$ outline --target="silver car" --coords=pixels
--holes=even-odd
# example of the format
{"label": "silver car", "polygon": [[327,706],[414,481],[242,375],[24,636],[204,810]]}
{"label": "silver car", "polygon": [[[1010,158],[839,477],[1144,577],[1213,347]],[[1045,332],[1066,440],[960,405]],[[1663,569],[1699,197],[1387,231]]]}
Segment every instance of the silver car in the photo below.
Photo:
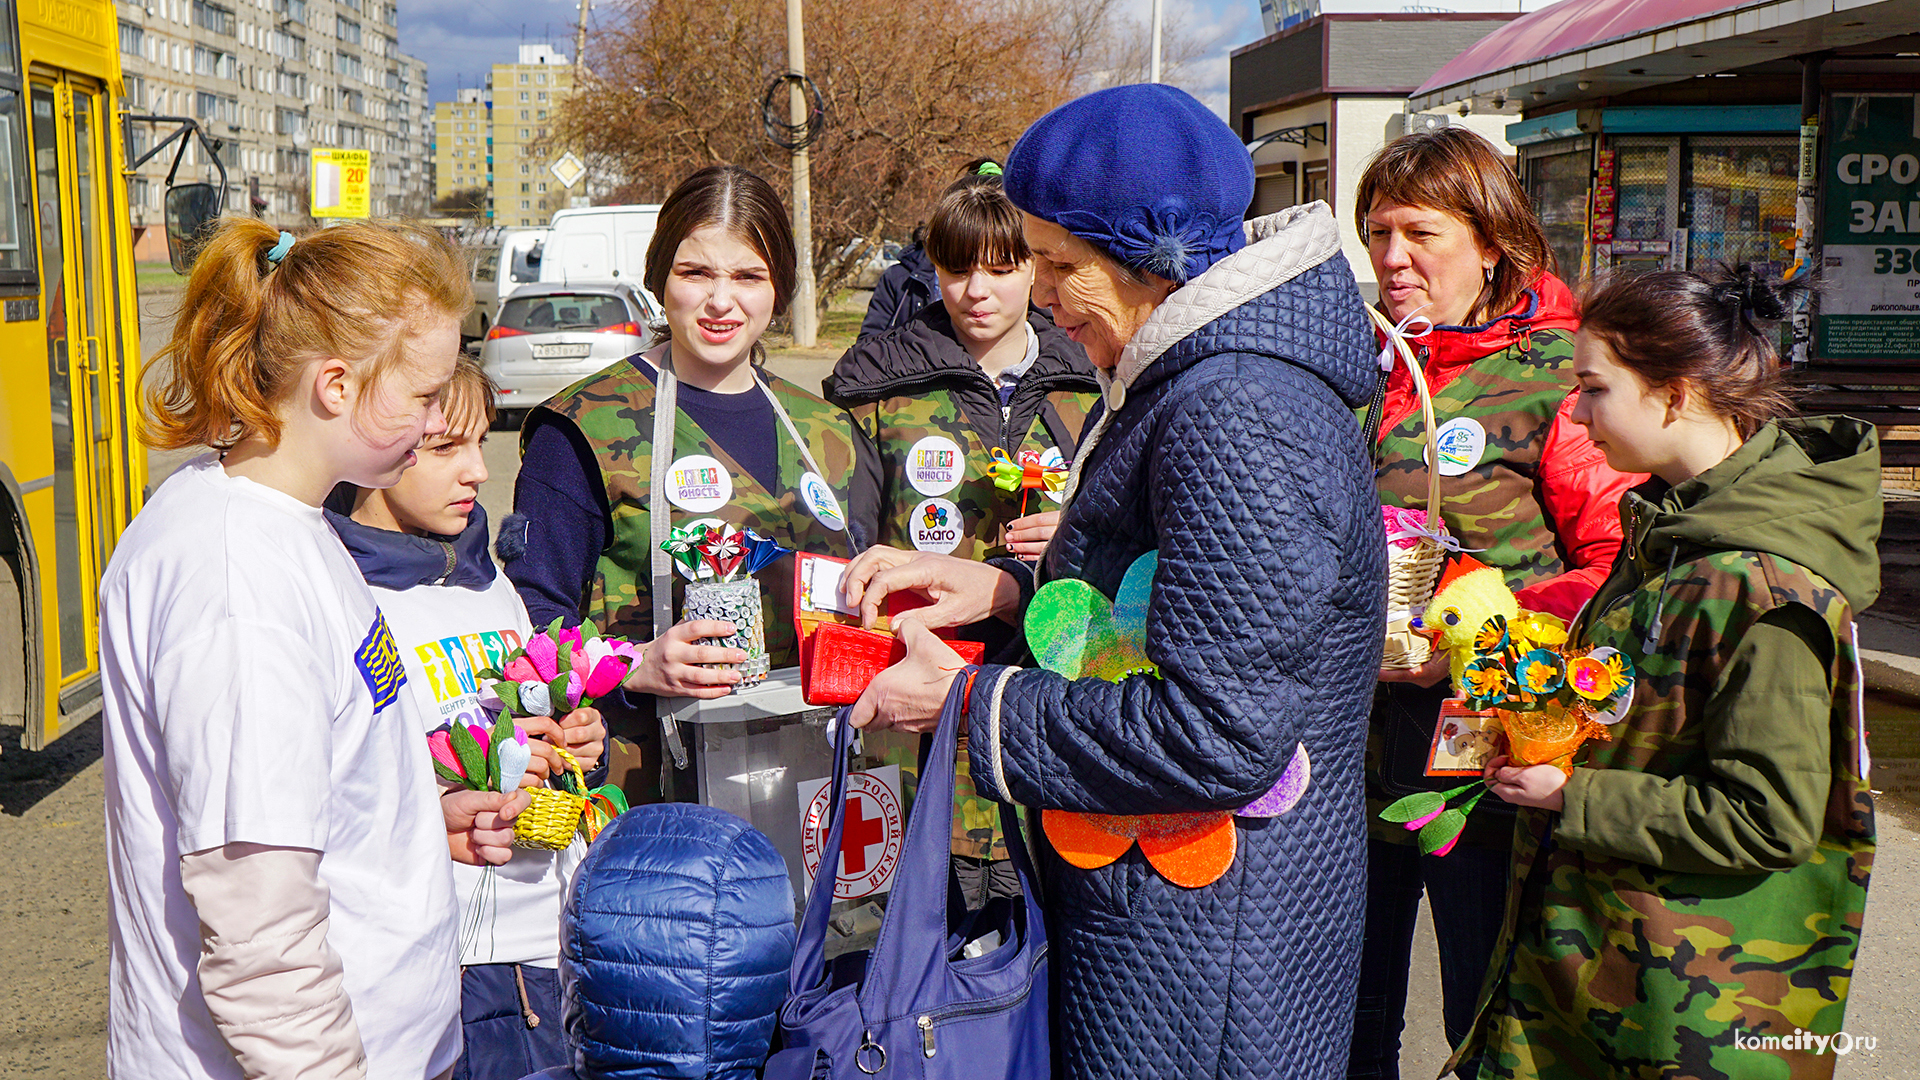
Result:
{"label": "silver car", "polygon": [[523,286],[502,304],[498,319],[480,345],[480,359],[484,369],[497,386],[496,405],[504,425],[515,426],[528,410],[575,382],[645,348],[651,326],[664,321],[664,316],[643,289],[624,281],[584,284],[539,283]]}

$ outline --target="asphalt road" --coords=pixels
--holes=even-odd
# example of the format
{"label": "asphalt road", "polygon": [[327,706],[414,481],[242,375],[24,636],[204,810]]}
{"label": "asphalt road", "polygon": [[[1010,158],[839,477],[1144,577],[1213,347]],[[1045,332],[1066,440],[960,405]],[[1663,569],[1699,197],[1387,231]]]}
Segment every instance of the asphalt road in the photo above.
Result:
{"label": "asphalt road", "polygon": [[[0,880],[0,1026],[0,1077],[93,1080],[103,1075],[107,958],[102,772],[97,719],[70,733],[38,755],[18,750],[18,729],[0,728],[0,849],[14,852]],[[1880,840],[1863,945],[1850,995],[1847,1030],[1879,1040],[1874,1051],[1857,1050],[1837,1064],[1840,1078],[1920,1078],[1920,1008],[1908,991],[1920,985],[1920,932],[1913,915],[1920,907],[1920,782],[1920,711],[1883,701],[1877,705],[1876,746],[1883,731],[1902,755],[1886,757],[1884,773],[1910,785],[1883,793],[1879,816]],[[1433,1077],[1448,1054],[1439,1019],[1439,990],[1432,930],[1423,909],[1403,1053],[1403,1074],[1416,1080]],[[485,454],[492,476],[481,498],[495,522],[509,510],[517,457],[513,432],[498,432],[490,440]],[[817,355],[776,357],[771,366],[783,376],[815,388],[831,361]],[[163,337],[165,297],[143,304],[148,355]],[[189,454],[149,456],[154,485]]]}

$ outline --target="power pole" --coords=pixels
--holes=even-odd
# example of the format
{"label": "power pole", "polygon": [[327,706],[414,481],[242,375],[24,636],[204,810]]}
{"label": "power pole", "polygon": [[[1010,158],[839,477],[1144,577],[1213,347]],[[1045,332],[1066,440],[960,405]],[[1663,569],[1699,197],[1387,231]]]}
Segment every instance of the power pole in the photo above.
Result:
{"label": "power pole", "polygon": [[1151,10],[1152,29],[1151,35],[1150,83],[1161,83],[1162,23],[1162,0],[1153,0]]}
{"label": "power pole", "polygon": [[[808,151],[803,137],[799,148],[792,151],[792,221],[797,258],[795,292],[790,309],[790,319],[794,344],[799,347],[811,347],[816,344],[817,328],[816,288],[814,272],[810,214],[810,169]],[[789,73],[804,77],[806,70],[802,7],[802,0],[787,0]],[[790,123],[804,133],[810,120],[809,105],[804,78],[789,80]]]}
{"label": "power pole", "polygon": [[584,71],[584,52],[586,41],[587,24],[590,12],[591,0],[580,0],[579,9],[579,24],[576,32],[574,61],[575,73],[575,91],[579,91],[580,74]]}

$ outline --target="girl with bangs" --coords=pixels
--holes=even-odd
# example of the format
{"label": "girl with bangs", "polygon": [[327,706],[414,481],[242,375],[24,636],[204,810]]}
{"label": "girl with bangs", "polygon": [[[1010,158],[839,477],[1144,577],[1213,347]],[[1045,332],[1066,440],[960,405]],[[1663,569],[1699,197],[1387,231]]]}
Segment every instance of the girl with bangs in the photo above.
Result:
{"label": "girl with bangs", "polygon": [[[386,616],[408,676],[405,686],[421,706],[423,734],[457,723],[489,726],[474,671],[497,666],[534,631],[522,600],[489,555],[489,520],[477,497],[488,476],[482,450],[495,415],[495,389],[476,359],[462,353],[443,398],[448,430],[426,436],[399,482],[386,489],[342,487],[327,514]],[[454,865],[455,893],[461,911],[460,972],[463,1051],[453,1080],[512,1080],[569,1061],[562,1029],[558,977],[560,913],[566,884],[586,850],[579,837],[564,851],[514,848],[511,859],[489,870]],[[564,716],[515,718],[534,753],[521,786],[533,787],[567,768],[555,749],[563,746],[589,774],[597,768],[606,733],[597,709],[583,708]]]}
{"label": "girl with bangs", "polygon": [[[1615,507],[1635,477],[1615,470],[1572,417],[1571,370],[1579,318],[1573,294],[1553,272],[1553,253],[1515,175],[1492,145],[1466,129],[1450,128],[1396,139],[1366,167],[1356,191],[1356,227],[1366,243],[1379,287],[1379,309],[1406,336],[1431,392],[1442,452],[1438,464],[1444,527],[1459,547],[1504,575],[1523,607],[1569,619],[1592,597],[1612,566],[1622,538]],[[1485,802],[1445,857],[1421,855],[1410,832],[1378,822],[1384,804],[1419,790],[1444,790],[1458,781],[1424,774],[1442,703],[1454,695],[1444,653],[1416,670],[1381,670],[1370,727],[1367,779],[1370,815],[1367,923],[1349,1078],[1396,1078],[1414,928],[1423,891],[1427,896],[1437,937],[1447,1037],[1456,1046],[1465,1034],[1500,926],[1515,817]],[[1410,371],[1398,364],[1382,378],[1365,418],[1383,504],[1424,509],[1429,477],[1424,422]],[[1458,1076],[1475,1076],[1478,1061],[1461,1062]]]}
{"label": "girl with bangs", "polygon": [[[878,543],[907,550],[947,553],[972,560],[1039,556],[1057,521],[1058,488],[1044,486],[1047,475],[1063,480],[1088,413],[1097,399],[1098,385],[1084,350],[1030,304],[1033,268],[1018,209],[1006,198],[999,175],[973,175],[949,186],[929,223],[924,246],[938,273],[940,303],[929,304],[903,325],[863,339],[841,357],[825,384],[825,397],[848,410],[876,451],[881,475],[862,490],[878,490]],[[963,752],[959,765],[952,851],[969,908],[1018,892],[994,803],[975,797]],[[996,484],[996,454],[1004,476],[1039,469],[1042,487]],[[995,621],[971,631],[998,648],[1011,637],[1011,626]]]}

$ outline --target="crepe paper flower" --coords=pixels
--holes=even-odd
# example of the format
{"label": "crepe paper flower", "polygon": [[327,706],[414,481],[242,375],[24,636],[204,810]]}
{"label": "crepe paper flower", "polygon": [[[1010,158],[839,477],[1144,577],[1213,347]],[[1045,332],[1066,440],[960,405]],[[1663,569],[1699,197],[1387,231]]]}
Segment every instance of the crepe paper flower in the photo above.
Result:
{"label": "crepe paper flower", "polygon": [[505,678],[510,679],[517,683],[540,679],[537,670],[531,661],[526,656],[519,656],[506,665],[503,674]]}
{"label": "crepe paper flower", "polygon": [[790,549],[782,547],[778,543],[751,530],[747,530],[743,532],[745,557],[744,574],[754,575],[781,557],[791,553]]}
{"label": "crepe paper flower", "polygon": [[1404,823],[1403,828],[1409,831],[1417,831],[1429,822],[1438,817],[1445,809],[1444,805],[1435,808],[1431,813],[1423,817]]}
{"label": "crepe paper flower", "polygon": [[593,666],[583,682],[583,700],[595,699],[616,689],[625,678],[631,665],[629,660],[608,654]]}
{"label": "crepe paper flower", "polygon": [[1476,793],[1461,806],[1448,808],[1426,821],[1418,831],[1418,842],[1423,853],[1439,856],[1444,856],[1452,850],[1462,833],[1469,814],[1486,793],[1484,789]]}
{"label": "crepe paper flower", "polygon": [[466,779],[458,758],[451,749],[449,732],[443,730],[430,733],[427,738],[431,758],[435,771],[441,778],[457,784],[465,785]]}
{"label": "crepe paper flower", "polygon": [[534,716],[553,716],[551,693],[547,684],[531,680],[517,684],[518,703],[519,707],[515,712],[519,715]]}
{"label": "crepe paper flower", "polygon": [[571,670],[564,676],[566,683],[562,696],[566,704],[566,711],[570,713],[582,706],[585,702],[583,698],[585,691],[585,675],[577,670]]}
{"label": "crepe paper flower", "polygon": [[542,682],[550,682],[559,674],[559,648],[554,639],[543,633],[538,633],[531,636],[523,647],[525,651],[524,655],[534,667],[537,678]]}
{"label": "crepe paper flower", "polygon": [[531,760],[532,752],[529,740],[524,730],[514,725],[513,738],[502,740],[498,743],[498,779],[495,790],[505,793],[511,793],[519,787]]}
{"label": "crepe paper flower", "polygon": [[1464,668],[1461,687],[1469,700],[1477,702],[1493,700],[1504,696],[1513,684],[1511,673],[1495,657],[1482,657],[1470,663]]}
{"label": "crepe paper flower", "polygon": [[1426,513],[1422,510],[1392,506],[1382,506],[1382,519],[1388,545],[1394,550],[1409,551],[1417,547],[1423,538],[1430,536]]}
{"label": "crepe paper flower", "polygon": [[1473,645],[1475,652],[1482,655],[1497,654],[1506,649],[1509,642],[1508,622],[1504,616],[1496,614],[1484,622],[1474,636]]}
{"label": "crepe paper flower", "polygon": [[1509,631],[1514,638],[1536,647],[1555,647],[1565,644],[1568,639],[1568,630],[1565,621],[1547,612],[1535,611],[1523,611],[1509,624]]}
{"label": "crepe paper flower", "polygon": [[1550,694],[1559,689],[1565,682],[1566,670],[1558,654],[1545,649],[1535,649],[1521,658],[1515,672],[1520,689],[1527,694],[1538,695]]}

